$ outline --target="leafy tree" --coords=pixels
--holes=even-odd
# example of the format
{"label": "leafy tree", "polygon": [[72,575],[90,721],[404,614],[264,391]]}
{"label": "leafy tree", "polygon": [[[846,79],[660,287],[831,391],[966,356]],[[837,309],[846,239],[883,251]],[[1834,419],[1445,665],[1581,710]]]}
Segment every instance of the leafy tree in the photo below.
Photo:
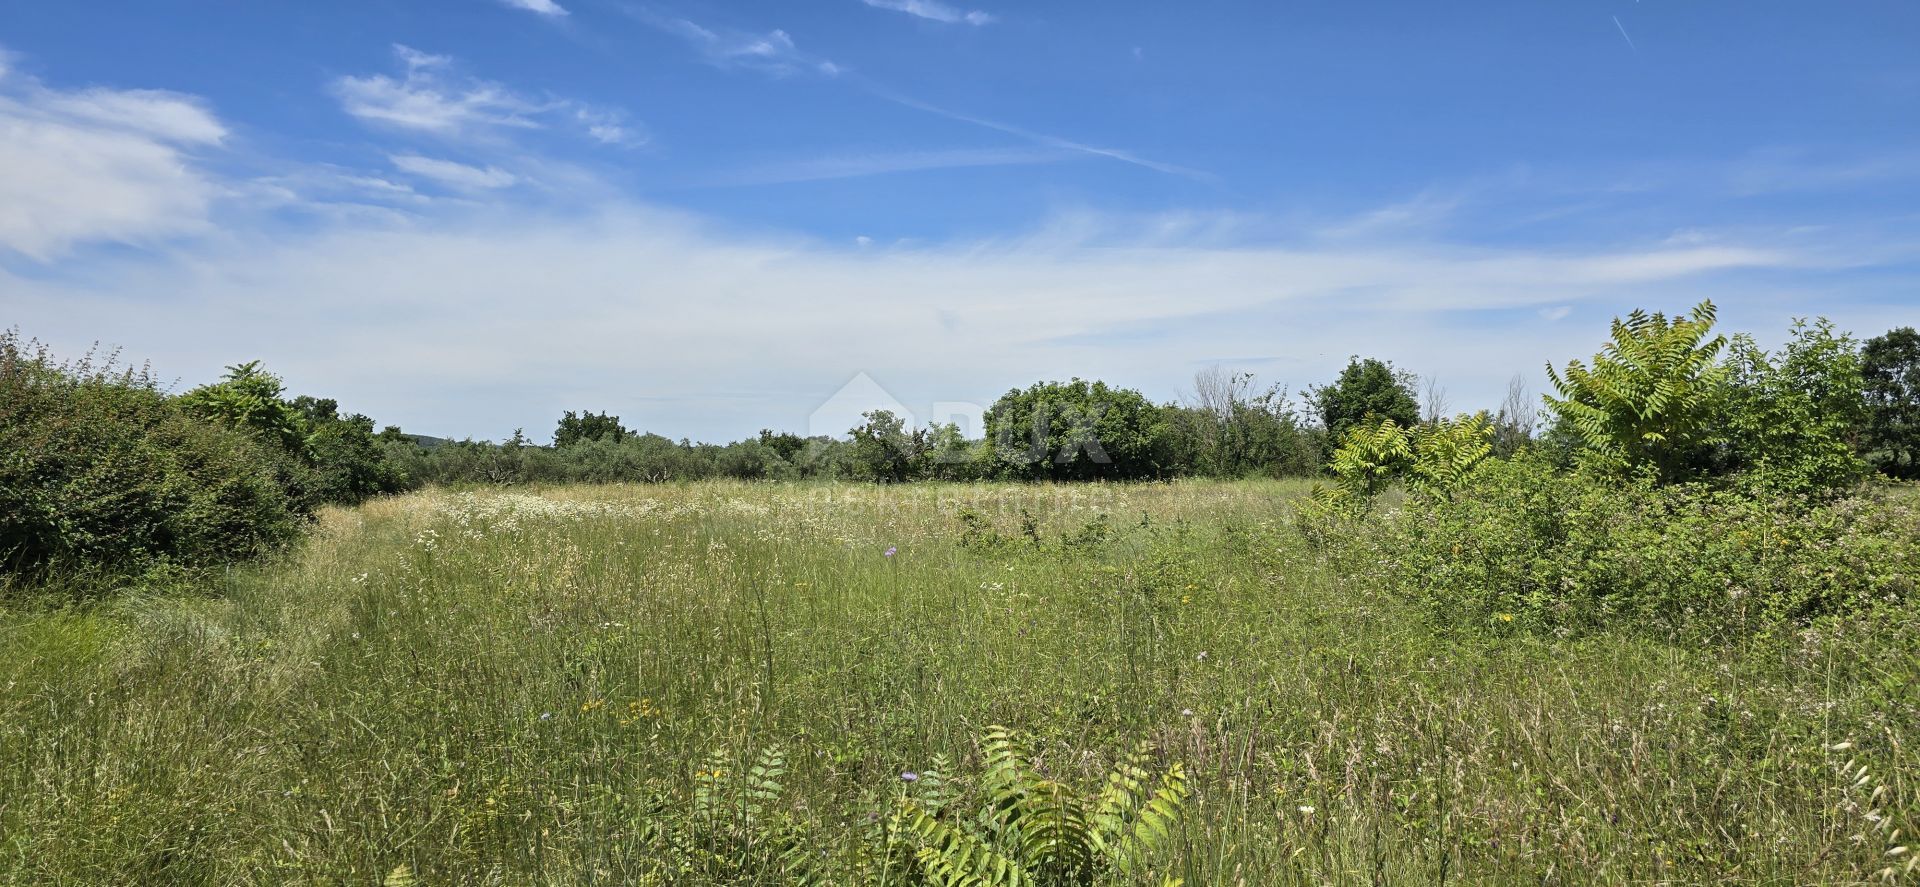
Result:
{"label": "leafy tree", "polygon": [[1017,478],[1076,480],[1145,478],[1164,475],[1172,466],[1170,433],[1163,412],[1138,392],[1074,378],[1066,383],[1046,382],[1010,391],[985,412],[985,425],[995,467],[1006,474]]}
{"label": "leafy tree", "polygon": [[298,409],[280,398],[285,389],[279,377],[263,370],[259,361],[250,362],[228,367],[223,381],[194,388],[180,397],[180,405],[190,414],[219,423],[227,427],[247,431],[290,454],[305,458],[307,429]]}
{"label": "leafy tree", "polygon": [[927,433],[920,430],[907,431],[903,419],[886,410],[863,413],[864,423],[849,430],[853,441],[852,460],[856,472],[865,479],[883,482],[902,482],[916,477],[923,464],[928,447]]}
{"label": "leafy tree", "polygon": [[1413,426],[1420,420],[1420,407],[1415,395],[1413,375],[1394,369],[1390,363],[1371,358],[1362,359],[1355,355],[1333,385],[1312,389],[1310,395],[1323,423],[1334,440],[1341,440],[1354,425],[1385,419],[1403,427]]}
{"label": "leafy tree", "polygon": [[1861,357],[1853,338],[1836,332],[1831,322],[1821,318],[1811,324],[1796,320],[1790,342],[1776,355],[1769,355],[1745,335],[1734,338],[1729,361],[1727,424],[1727,467],[1745,473],[1753,483],[1776,492],[1800,493],[1841,488],[1853,484],[1868,470],[1854,443],[1866,418]]}
{"label": "leafy tree", "polygon": [[322,501],[344,504],[356,503],[376,495],[396,492],[408,486],[406,479],[387,458],[387,450],[373,433],[373,420],[360,414],[341,415],[334,399],[318,399],[303,395],[290,402],[308,431],[305,443],[316,475],[315,490]]}
{"label": "leafy tree", "polygon": [[604,413],[596,414],[584,411],[577,413],[568,410],[559,422],[553,438],[555,448],[563,448],[586,440],[606,440],[618,442],[632,433],[621,425],[619,417]]}
{"label": "leafy tree", "polygon": [[1685,479],[1710,467],[1715,448],[1725,440],[1719,419],[1726,395],[1729,368],[1718,360],[1728,341],[1725,336],[1708,337],[1716,318],[1712,301],[1702,301],[1690,316],[1636,311],[1612,322],[1612,337],[1589,367],[1577,360],[1570,361],[1563,375],[1548,364],[1548,375],[1559,396],[1546,395],[1545,402],[1554,417],[1578,438],[1588,463],[1614,472],[1650,468],[1663,483]]}
{"label": "leafy tree", "polygon": [[799,453],[806,448],[808,441],[799,435],[789,432],[775,432],[767,428],[759,432],[758,442],[772,449],[783,461],[792,462]]}
{"label": "leafy tree", "polygon": [[1494,450],[1495,427],[1491,415],[1483,412],[1433,420],[1406,429],[1387,418],[1352,427],[1340,447],[1334,451],[1330,465],[1338,486],[1318,493],[1321,503],[1366,507],[1374,497],[1396,481],[1404,481],[1411,489],[1446,499]]}
{"label": "leafy tree", "polygon": [[1911,327],[1903,327],[1867,341],[1862,351],[1862,367],[1867,414],[1862,443],[1878,469],[1892,476],[1911,479],[1920,478],[1920,333]]}
{"label": "leafy tree", "polygon": [[1439,418],[1408,430],[1413,459],[1409,481],[1416,490],[1446,498],[1494,451],[1495,426],[1491,416],[1483,411],[1475,414],[1464,414],[1452,419]]}

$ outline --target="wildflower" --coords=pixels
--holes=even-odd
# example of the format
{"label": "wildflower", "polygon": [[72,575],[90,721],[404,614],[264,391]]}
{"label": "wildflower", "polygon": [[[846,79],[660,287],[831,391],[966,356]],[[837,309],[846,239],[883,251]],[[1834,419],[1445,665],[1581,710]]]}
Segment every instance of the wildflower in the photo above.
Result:
{"label": "wildflower", "polygon": [[1183,708],[1181,711],[1181,715],[1184,717],[1192,717],[1194,713],[1191,708]]}
{"label": "wildflower", "polygon": [[1311,805],[1300,805],[1297,810],[1304,815],[1312,815],[1315,811],[1315,807]]}
{"label": "wildflower", "polygon": [[918,781],[920,777],[918,773],[911,771],[905,771],[900,774],[900,779],[904,782],[913,783]]}
{"label": "wildflower", "polygon": [[1209,655],[1207,651],[1200,651],[1195,657],[1195,661],[1205,661]]}
{"label": "wildflower", "polygon": [[551,712],[544,712],[540,714],[538,720],[545,721],[551,720],[553,716]]}
{"label": "wildflower", "polygon": [[1512,614],[1506,613],[1496,614],[1495,618],[1503,622],[1512,622],[1515,618]]}
{"label": "wildflower", "polygon": [[897,552],[897,546],[890,546],[883,552],[883,556],[890,558],[894,556]]}

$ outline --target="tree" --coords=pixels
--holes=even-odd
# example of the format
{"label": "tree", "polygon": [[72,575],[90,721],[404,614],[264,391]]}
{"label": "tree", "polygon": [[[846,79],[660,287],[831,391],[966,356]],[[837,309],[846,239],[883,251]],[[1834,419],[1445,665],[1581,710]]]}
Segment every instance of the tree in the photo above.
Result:
{"label": "tree", "polygon": [[1164,409],[1174,441],[1174,461],[1182,470],[1217,477],[1242,477],[1255,474],[1274,476],[1304,476],[1318,472],[1320,465],[1320,442],[1306,430],[1286,390],[1277,385],[1259,386],[1253,374],[1214,367],[1196,373],[1193,391],[1182,404],[1170,405]]}
{"label": "tree", "polygon": [[259,361],[251,361],[229,367],[222,381],[194,388],[180,397],[179,403],[189,414],[255,435],[259,439],[293,455],[305,458],[308,429],[298,410],[280,397],[284,389],[280,378],[262,369]]}
{"label": "tree", "polygon": [[1414,376],[1395,370],[1390,363],[1370,358],[1364,360],[1355,355],[1333,385],[1312,389],[1310,396],[1331,438],[1340,441],[1349,429],[1358,424],[1388,420],[1402,427],[1412,426],[1420,421],[1420,407],[1414,391]]}
{"label": "tree", "polygon": [[1523,377],[1517,373],[1510,380],[1506,396],[1495,419],[1494,453],[1501,458],[1511,456],[1522,450],[1532,441],[1537,417],[1536,401],[1531,395]]}
{"label": "tree", "polygon": [[1010,391],[985,412],[985,426],[995,465],[1006,475],[1018,478],[1075,480],[1161,477],[1171,466],[1170,434],[1163,412],[1138,392],[1074,378],[1066,383],[1048,382]]}
{"label": "tree", "polygon": [[582,411],[578,414],[568,410],[559,422],[553,437],[555,448],[563,448],[582,441],[593,440],[604,440],[617,442],[632,434],[621,425],[619,417],[604,413],[596,414]]}
{"label": "tree", "polygon": [[1856,441],[1866,417],[1860,354],[1852,337],[1835,331],[1832,323],[1823,318],[1812,323],[1795,321],[1789,343],[1776,354],[1769,354],[1744,335],[1735,337],[1729,359],[1726,468],[1746,473],[1750,480],[1776,492],[1802,493],[1842,488],[1857,482],[1868,468],[1857,452]]}
{"label": "tree", "polygon": [[854,470],[865,479],[881,482],[902,482],[914,478],[922,468],[928,448],[927,432],[918,429],[908,432],[903,419],[886,410],[876,410],[862,414],[866,422],[849,430],[853,448],[852,459]]}
{"label": "tree", "polygon": [[1725,336],[1708,337],[1716,318],[1712,301],[1702,301],[1690,316],[1634,311],[1625,320],[1614,318],[1611,339],[1593,359],[1591,369],[1578,360],[1570,361],[1563,375],[1548,364],[1548,376],[1560,397],[1545,396],[1546,406],[1579,442],[1590,465],[1617,472],[1649,467],[1663,483],[1685,479],[1710,468],[1714,448],[1725,440],[1718,420],[1724,403],[1729,369],[1717,360],[1728,342]]}
{"label": "tree", "polygon": [[290,403],[308,430],[305,445],[316,475],[315,488],[319,500],[341,504],[357,503],[374,496],[398,491],[406,486],[406,481],[387,458],[381,439],[374,436],[372,419],[360,414],[340,415],[336,400],[314,398],[302,395]]}
{"label": "tree", "polygon": [[1862,372],[1867,415],[1861,442],[1869,458],[1878,469],[1892,476],[1911,479],[1920,478],[1920,333],[1911,327],[1903,327],[1867,341],[1862,351]]}
{"label": "tree", "polygon": [[1437,376],[1429,375],[1424,378],[1421,385],[1422,399],[1424,405],[1423,423],[1437,423],[1450,414],[1450,401],[1445,387],[1440,384]]}
{"label": "tree", "polygon": [[775,432],[769,429],[759,431],[758,442],[772,449],[783,461],[792,462],[807,446],[807,439],[790,432]]}

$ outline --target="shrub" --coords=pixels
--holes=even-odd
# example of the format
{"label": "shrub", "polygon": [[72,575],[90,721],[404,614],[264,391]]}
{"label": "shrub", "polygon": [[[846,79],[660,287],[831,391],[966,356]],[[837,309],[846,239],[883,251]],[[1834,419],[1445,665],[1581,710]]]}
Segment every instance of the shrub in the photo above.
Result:
{"label": "shrub", "polygon": [[986,438],[991,442],[995,467],[1010,477],[1022,479],[1081,480],[1139,479],[1164,476],[1172,469],[1170,433],[1161,410],[1136,391],[1075,379],[1065,383],[1037,383],[1024,390],[1011,390],[985,412]]}
{"label": "shrub", "polygon": [[287,497],[277,471],[288,466],[247,433],[197,420],[163,395],[148,371],[114,367],[111,359],[96,367],[90,358],[67,364],[56,363],[43,347],[0,333],[0,572],[36,578],[57,570],[68,575],[112,579],[167,565],[191,568],[261,553],[294,538],[304,523],[301,509]]}
{"label": "shrub", "polygon": [[1868,469],[1856,451],[1855,439],[1866,418],[1860,354],[1852,337],[1836,332],[1829,321],[1822,319],[1811,323],[1796,321],[1789,343],[1776,355],[1769,355],[1746,336],[1736,337],[1730,356],[1725,437],[1728,442],[1727,468],[1745,473],[1748,484],[1776,493],[1797,494],[1841,489],[1857,482]]}
{"label": "shrub", "polygon": [[1485,463],[1449,498],[1415,493],[1401,509],[1345,523],[1333,541],[1355,568],[1426,608],[1437,621],[1455,626],[1580,631],[1611,625],[1712,637],[1760,633],[1862,608],[1877,600],[1910,598],[1920,570],[1920,507],[1869,493],[1824,502],[1793,497],[1759,496],[1696,484],[1660,486],[1649,473],[1629,482],[1556,472],[1538,461],[1521,459]]}

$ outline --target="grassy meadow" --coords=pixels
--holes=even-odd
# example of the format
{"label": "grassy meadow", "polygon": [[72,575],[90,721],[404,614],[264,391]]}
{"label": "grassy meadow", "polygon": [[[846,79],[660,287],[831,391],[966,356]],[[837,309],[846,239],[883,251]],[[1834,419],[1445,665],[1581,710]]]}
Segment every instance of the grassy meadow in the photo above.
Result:
{"label": "grassy meadow", "polygon": [[714,482],[677,485],[420,492],[325,512],[314,538],[283,559],[238,569],[202,594],[127,595],[78,609],[19,600],[0,613],[0,882],[15,884],[785,884],[753,832],[686,837],[703,785],[778,748],[785,765],[769,809],[825,856],[866,841],[916,774],[942,761],[964,792],[991,724],[1030,737],[1038,769],[1091,794],[1114,760],[1145,739],[1158,765],[1182,764],[1192,791],[1174,834],[1139,883],[1227,884],[1863,883],[1907,861],[1875,819],[1914,810],[1916,649],[1913,621],[1883,616],[1707,650],[1620,632],[1573,638],[1438,632],[1413,608],[1343,575],[1294,531],[1289,509],[1305,482],[865,486]]}

